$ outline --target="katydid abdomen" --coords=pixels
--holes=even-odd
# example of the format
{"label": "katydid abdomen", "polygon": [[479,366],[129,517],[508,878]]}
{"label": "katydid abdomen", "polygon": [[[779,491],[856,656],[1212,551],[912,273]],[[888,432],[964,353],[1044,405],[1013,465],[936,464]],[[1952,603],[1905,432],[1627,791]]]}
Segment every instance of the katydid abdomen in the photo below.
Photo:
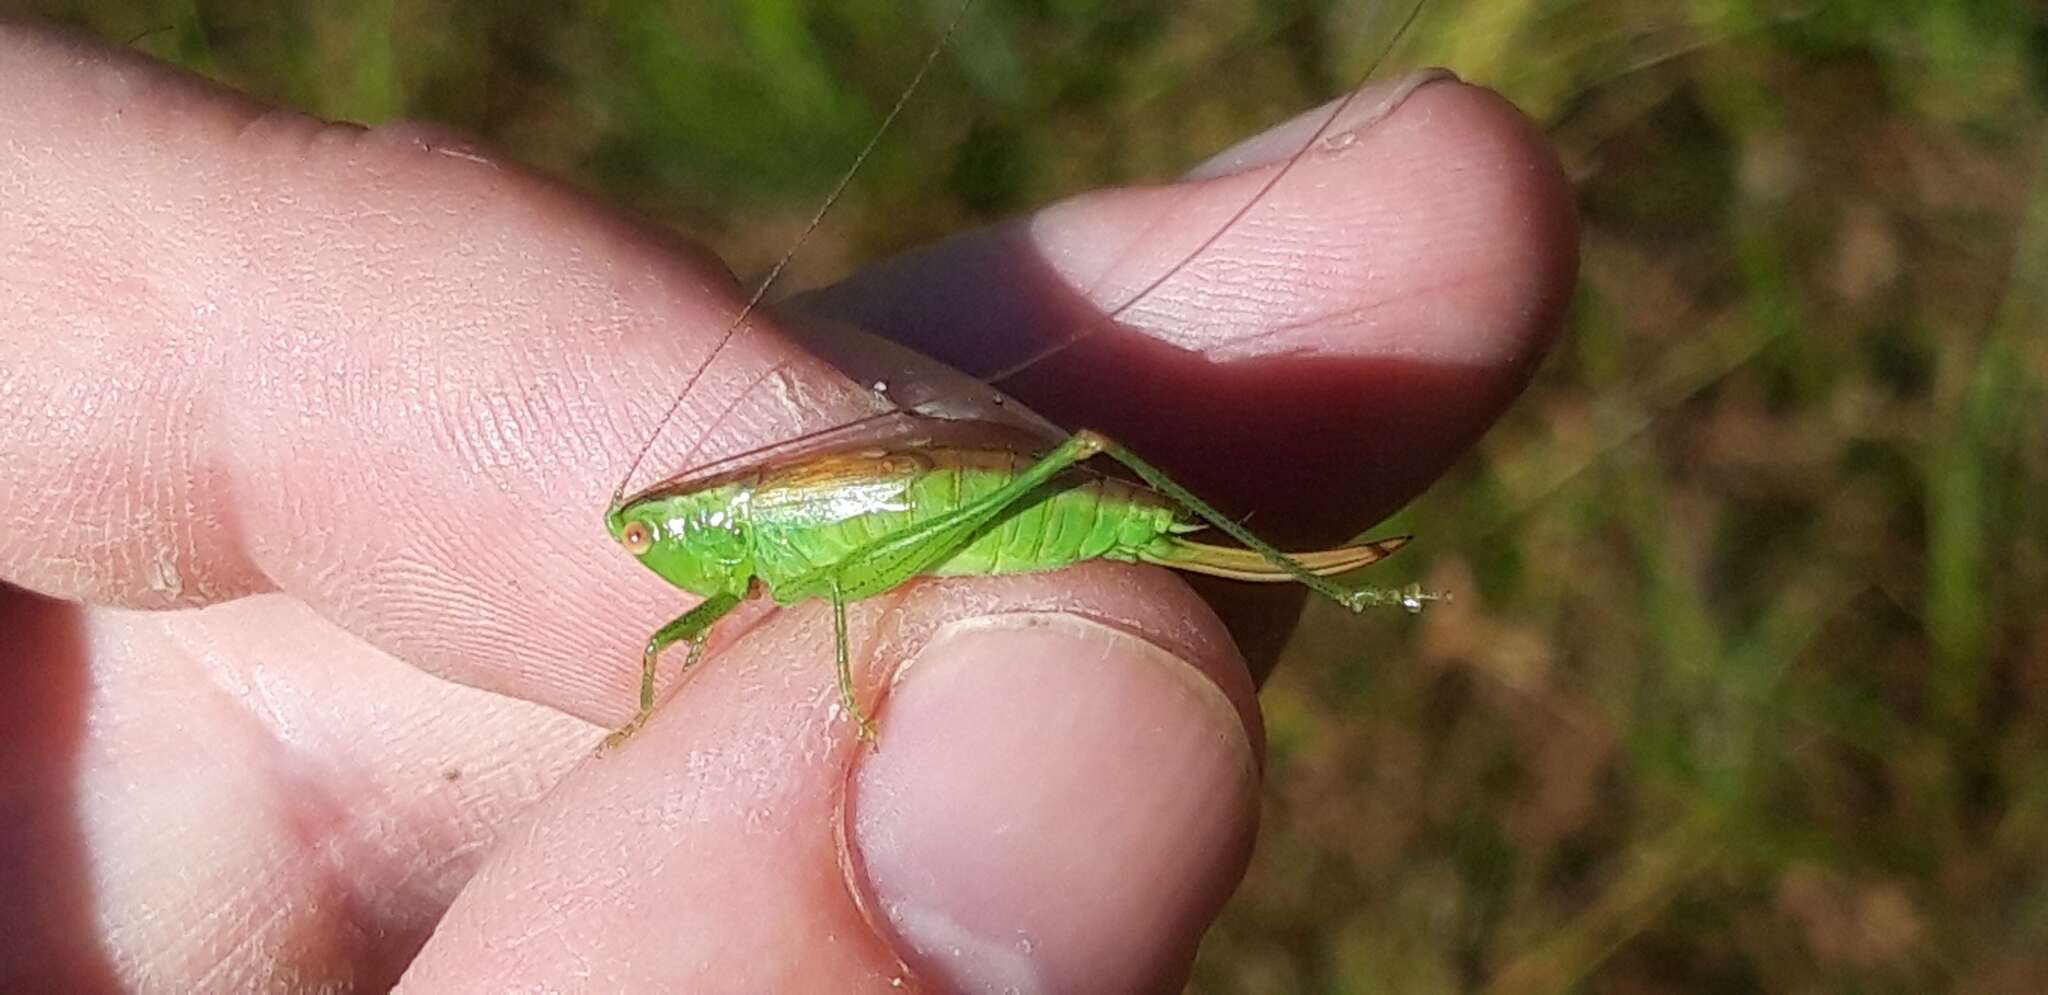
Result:
{"label": "katydid abdomen", "polygon": [[[730,496],[753,558],[754,574],[773,595],[829,570],[873,543],[997,494],[1038,461],[1037,456],[996,449],[939,448],[915,450],[867,450],[762,472]],[[1111,477],[1075,472],[1040,487],[972,534],[958,548],[917,572],[927,576],[986,575],[1051,570],[1099,558],[1161,565],[1252,580],[1290,581],[1291,576],[1247,551],[1189,541],[1181,535],[1209,527],[1154,491]],[[1335,572],[1361,566],[1390,552],[1397,543],[1378,543],[1296,555],[1314,571]],[[795,590],[793,601],[810,593]]]}
{"label": "katydid abdomen", "polygon": [[[804,480],[815,468],[802,466],[761,475],[749,512],[758,575],[771,592],[779,592],[888,535],[925,523],[1001,491],[1036,460],[1003,450],[931,449],[863,452],[823,460],[832,476],[865,481],[856,503],[842,495],[821,495]],[[919,571],[920,575],[949,576],[1026,572],[1054,569],[1094,558],[1133,559],[1136,550],[1176,529],[1174,511],[1149,492],[1110,477],[1079,476],[1040,487],[987,525],[974,530],[954,551]]]}

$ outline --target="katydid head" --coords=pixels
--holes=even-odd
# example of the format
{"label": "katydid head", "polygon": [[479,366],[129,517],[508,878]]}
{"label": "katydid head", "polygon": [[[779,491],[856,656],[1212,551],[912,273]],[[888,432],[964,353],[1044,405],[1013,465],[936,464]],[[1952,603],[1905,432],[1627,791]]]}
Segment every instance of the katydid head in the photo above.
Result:
{"label": "katydid head", "polygon": [[744,594],[753,573],[747,540],[734,506],[740,490],[733,484],[687,494],[653,497],[614,505],[607,514],[607,526],[616,542],[669,583],[705,598],[722,593]]}

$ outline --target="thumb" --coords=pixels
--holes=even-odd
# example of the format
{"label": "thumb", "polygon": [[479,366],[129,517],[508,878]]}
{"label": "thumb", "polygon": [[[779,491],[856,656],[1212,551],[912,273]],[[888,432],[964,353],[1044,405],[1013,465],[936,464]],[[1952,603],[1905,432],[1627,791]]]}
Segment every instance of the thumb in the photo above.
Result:
{"label": "thumb", "polygon": [[1199,937],[1243,874],[1257,818],[1257,731],[1247,674],[1219,624],[1184,587],[1155,572],[1100,565],[1065,574],[916,583],[890,605],[850,605],[850,647],[880,733],[873,747],[858,746],[836,706],[830,609],[814,603],[766,615],[725,646],[713,643],[700,667],[625,749],[580,768],[505,842],[459,898],[405,980],[408,990],[888,990],[1043,991],[1169,989],[1184,977]]}

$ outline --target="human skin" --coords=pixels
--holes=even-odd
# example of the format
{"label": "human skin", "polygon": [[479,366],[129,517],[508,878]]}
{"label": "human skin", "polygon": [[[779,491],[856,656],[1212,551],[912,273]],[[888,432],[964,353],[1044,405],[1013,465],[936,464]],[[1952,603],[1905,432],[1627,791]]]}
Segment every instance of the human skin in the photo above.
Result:
{"label": "human skin", "polygon": [[[1194,588],[1160,568],[1102,564],[1045,575],[916,582],[851,612],[863,698],[879,702],[880,743],[863,748],[835,706],[829,613],[816,604],[742,614],[720,629],[703,664],[623,750],[595,759],[591,748],[633,711],[640,644],[687,601],[608,542],[601,520],[611,485],[738,308],[742,293],[712,258],[490,152],[421,125],[356,128],[278,112],[133,55],[29,25],[1,25],[0,43],[0,644],[9,692],[0,699],[0,990],[177,991],[343,988],[449,991],[1158,990],[1179,984],[1202,933],[1243,874],[1256,828],[1261,740],[1252,675],[1230,632],[1268,645],[1299,601],[1227,582]],[[1100,334],[1010,383],[1036,410],[1125,439],[1291,543],[1344,538],[1417,493],[1498,417],[1556,334],[1577,266],[1569,190],[1537,130],[1495,94],[1442,80],[1395,101],[1369,99],[1203,258]],[[1295,122],[1163,187],[1101,190],[873,267],[737,334],[648,460],[739,451],[862,411],[864,392],[805,343],[863,376],[873,352],[835,324],[845,320],[972,367],[1029,340],[1061,341],[1171,265],[1261,187],[1313,125]],[[726,403],[775,367],[767,388]]]}

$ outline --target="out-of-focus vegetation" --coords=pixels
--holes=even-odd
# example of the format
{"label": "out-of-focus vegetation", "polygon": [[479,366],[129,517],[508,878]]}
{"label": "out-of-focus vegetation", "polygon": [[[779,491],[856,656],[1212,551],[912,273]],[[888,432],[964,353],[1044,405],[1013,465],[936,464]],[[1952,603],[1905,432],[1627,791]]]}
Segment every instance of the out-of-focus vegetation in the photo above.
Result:
{"label": "out-of-focus vegetation", "polygon": [[[1202,951],[1194,984],[1201,991],[2048,991],[2048,346],[2048,159],[2043,159],[2048,20],[2023,0],[1431,0],[1388,65],[1442,64],[1504,91],[1548,127],[1577,184],[1584,223],[1584,278],[1569,336],[1504,424],[1403,519],[1424,537],[1401,566],[1462,597],[1413,621],[1312,609],[1265,697],[1273,742],[1265,833],[1249,880]],[[593,4],[106,2],[37,5],[271,99],[329,116],[435,118],[709,242],[745,273],[778,256],[923,56],[952,3],[629,0]],[[1406,0],[1085,3],[1078,0],[984,0],[956,46],[802,261],[797,280],[1097,183],[1166,176],[1265,123],[1342,91],[1388,37]]]}

